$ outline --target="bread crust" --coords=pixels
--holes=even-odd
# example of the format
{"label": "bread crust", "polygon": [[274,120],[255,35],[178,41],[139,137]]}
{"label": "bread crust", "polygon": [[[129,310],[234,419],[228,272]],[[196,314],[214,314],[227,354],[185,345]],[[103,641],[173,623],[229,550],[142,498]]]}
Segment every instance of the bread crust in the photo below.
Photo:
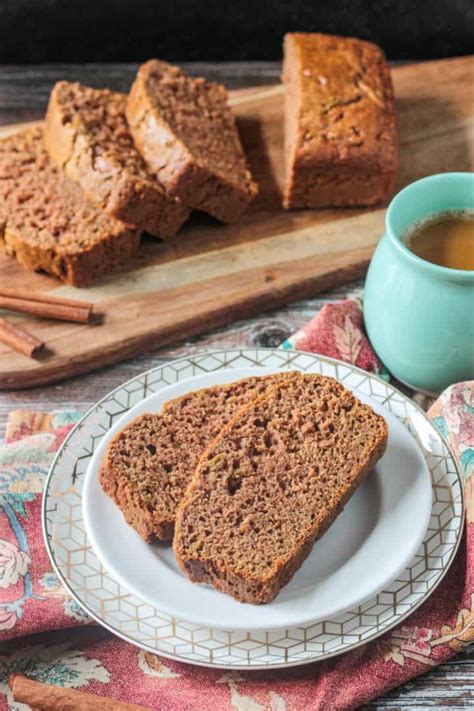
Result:
{"label": "bread crust", "polygon": [[355,206],[370,206],[386,202],[394,192],[398,167],[398,138],[393,88],[389,68],[382,50],[374,44],[357,39],[313,33],[290,33],[285,36],[284,49],[283,81],[285,85],[285,124],[286,182],[283,205],[286,209]]}
{"label": "bread crust", "polygon": [[174,518],[157,522],[149,511],[143,506],[142,502],[134,500],[133,491],[125,486],[116,476],[113,468],[106,458],[103,462],[99,471],[99,480],[103,489],[115,502],[122,513],[126,521],[145,541],[150,542],[156,539],[166,542],[170,542],[173,538],[174,524]]}
{"label": "bread crust", "polygon": [[[167,195],[160,184],[147,172],[145,164],[139,165],[139,172],[131,168],[141,161],[131,139],[126,141],[125,115],[126,95],[106,90],[90,89],[79,84],[61,81],[57,83],[51,93],[45,123],[45,146],[52,160],[69,178],[79,184],[88,198],[109,214],[154,236],[166,239],[174,236],[189,215],[189,210],[177,200]],[[85,103],[89,101],[97,113],[97,106],[105,107],[107,103],[115,105],[117,130],[122,132],[119,145],[115,142],[106,142],[97,138],[83,119],[84,108],[80,111],[71,103],[76,95]],[[127,166],[127,158],[132,165]]]}
{"label": "bread crust", "polygon": [[[154,70],[158,68],[161,73],[172,73],[182,81],[192,81],[176,68],[156,60],[151,60],[141,66],[128,96],[126,113],[128,123],[136,145],[143,156],[149,168],[170,194],[175,196],[190,207],[207,212],[223,222],[232,222],[238,219],[257,193],[257,186],[252,179],[248,169],[244,182],[213,172],[210,167],[196,158],[186,144],[176,134],[172,127],[164,118],[157,107],[149,90],[148,83]],[[234,141],[243,157],[243,153],[234,119],[229,131],[232,131]],[[226,99],[225,89],[216,85],[212,85],[214,89],[219,88],[222,96]],[[202,81],[202,92],[208,86]]]}

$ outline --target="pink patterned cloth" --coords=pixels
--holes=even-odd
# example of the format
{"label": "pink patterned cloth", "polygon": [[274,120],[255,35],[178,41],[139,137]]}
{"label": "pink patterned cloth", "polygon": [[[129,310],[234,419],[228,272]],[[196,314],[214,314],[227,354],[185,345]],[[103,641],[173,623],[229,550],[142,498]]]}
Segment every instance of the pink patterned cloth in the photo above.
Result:
{"label": "pink patterned cloth", "polygon": [[337,303],[326,304],[306,325],[282,344],[282,349],[294,349],[329,356],[357,366],[367,371],[388,379],[387,372],[373,350],[365,333],[360,302],[356,299],[348,299]]}
{"label": "pink patterned cloth", "polygon": [[[15,412],[10,416],[5,444],[0,448],[0,640],[7,641],[0,650],[0,709],[14,708],[6,682],[11,672],[20,671],[40,680],[76,688],[162,711],[231,711],[304,711],[353,709],[452,657],[474,638],[474,382],[454,385],[444,392],[428,413],[436,425],[450,440],[465,477],[467,528],[461,547],[449,573],[430,598],[403,624],[372,643],[337,658],[287,670],[232,672],[205,669],[170,661],[140,650],[94,625],[62,588],[50,566],[43,543],[40,518],[41,494],[50,460],[80,414]],[[373,372],[383,372],[364,334],[359,305],[352,300],[326,307],[302,331],[283,345],[288,349],[292,344],[357,364]]]}

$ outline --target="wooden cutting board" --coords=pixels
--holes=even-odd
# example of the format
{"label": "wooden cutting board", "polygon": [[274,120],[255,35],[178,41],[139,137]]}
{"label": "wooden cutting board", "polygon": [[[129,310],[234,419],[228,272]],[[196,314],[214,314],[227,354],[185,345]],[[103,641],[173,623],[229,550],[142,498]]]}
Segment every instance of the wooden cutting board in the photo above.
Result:
{"label": "wooden cutting board", "polygon": [[[260,185],[259,197],[237,225],[225,226],[196,213],[175,239],[165,244],[147,237],[127,273],[110,277],[85,290],[64,286],[52,278],[23,270],[13,259],[0,254],[0,283],[6,287],[19,287],[93,301],[104,322],[88,326],[17,316],[15,320],[48,343],[46,352],[36,360],[29,359],[0,344],[0,389],[21,388],[51,382],[123,359],[153,347],[173,342],[315,293],[364,274],[374,247],[383,231],[385,209],[296,211],[287,213],[280,208],[283,170],[282,128],[282,86],[269,86],[232,91],[231,99],[251,167]],[[399,187],[434,172],[472,170],[472,138],[473,126],[471,86],[474,58],[461,58],[400,67],[393,70],[401,143],[401,164]],[[19,125],[0,128],[0,136],[19,130]]]}

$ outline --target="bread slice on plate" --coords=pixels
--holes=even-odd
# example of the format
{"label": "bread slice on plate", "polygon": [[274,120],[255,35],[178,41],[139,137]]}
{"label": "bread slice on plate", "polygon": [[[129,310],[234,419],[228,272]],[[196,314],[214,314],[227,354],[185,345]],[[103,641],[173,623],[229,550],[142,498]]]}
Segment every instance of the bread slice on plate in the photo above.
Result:
{"label": "bread slice on plate", "polygon": [[253,399],[290,376],[287,372],[272,376],[247,378],[230,384],[207,388],[192,392],[166,403],[162,414],[145,414],[135,419],[116,435],[109,445],[103,461],[100,473],[100,482],[105,492],[114,499],[129,524],[146,540],[157,538],[164,541],[172,541],[176,511],[194,472],[199,459],[205,449],[235,413]]}
{"label": "bread slice on plate", "polygon": [[387,445],[388,430],[384,419],[355,397],[334,379],[316,375],[302,375],[277,385],[238,413],[223,429],[201,457],[193,479],[178,509],[175,528],[174,549],[179,565],[192,581],[207,583],[243,602],[260,604],[272,601],[283,586],[288,583],[311,551],[316,540],[326,531],[363,479],[383,454]]}
{"label": "bread slice on plate", "polygon": [[107,273],[126,267],[139,242],[139,234],[135,229],[107,215],[88,201],[79,186],[66,179],[51,162],[43,146],[43,130],[37,127],[22,131],[0,141],[0,242],[4,243],[6,252],[30,270],[46,272],[68,283],[84,287]]}
{"label": "bread slice on plate", "polygon": [[125,119],[126,95],[104,89],[89,88],[78,83],[62,81],[56,84],[51,93],[45,124],[45,145],[53,162],[72,180],[79,184],[88,198],[106,212],[119,219],[160,238],[173,237],[190,213],[177,199],[169,196],[157,180],[152,177],[134,144]]}
{"label": "bread slice on plate", "polygon": [[257,193],[257,187],[249,171],[233,114],[227,102],[227,93],[222,85],[208,82],[203,78],[194,78],[187,75],[179,68],[157,60],[150,60],[141,66],[131,89],[127,103],[127,119],[134,139],[150,170],[170,193],[192,208],[204,211],[225,222],[231,222],[239,218]]}

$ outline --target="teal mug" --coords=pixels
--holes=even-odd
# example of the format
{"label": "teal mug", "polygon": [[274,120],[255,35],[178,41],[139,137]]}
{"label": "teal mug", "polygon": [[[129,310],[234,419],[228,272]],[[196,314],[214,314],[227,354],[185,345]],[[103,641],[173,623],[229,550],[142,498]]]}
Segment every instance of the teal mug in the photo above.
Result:
{"label": "teal mug", "polygon": [[446,173],[431,176],[412,183],[395,196],[388,208],[386,218],[386,230],[375,251],[367,274],[364,296],[364,319],[369,338],[376,352],[391,373],[399,380],[415,389],[431,393],[438,393],[452,383],[474,378],[474,271],[447,268],[427,261],[413,254],[404,243],[402,237],[413,224],[431,215],[449,210],[474,209],[474,173]]}

